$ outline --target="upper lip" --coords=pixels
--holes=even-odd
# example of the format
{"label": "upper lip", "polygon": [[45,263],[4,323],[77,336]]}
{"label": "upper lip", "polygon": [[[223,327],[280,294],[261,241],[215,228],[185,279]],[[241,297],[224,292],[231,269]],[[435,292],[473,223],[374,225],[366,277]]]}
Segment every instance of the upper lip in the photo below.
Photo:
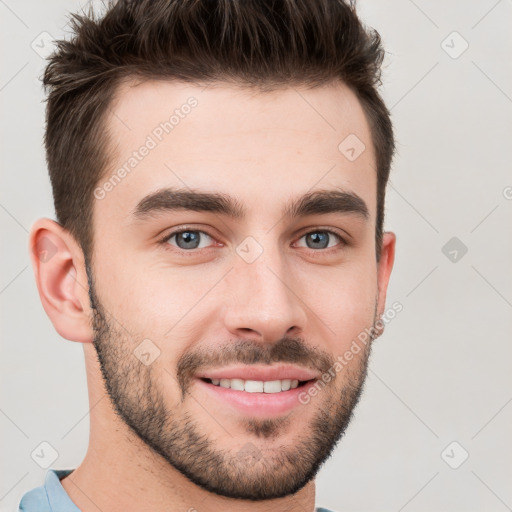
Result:
{"label": "upper lip", "polygon": [[305,368],[292,365],[274,365],[270,366],[246,365],[240,365],[223,368],[210,369],[201,371],[196,374],[197,378],[220,379],[235,379],[263,381],[283,380],[288,379],[293,380],[306,381],[318,378],[318,372]]}

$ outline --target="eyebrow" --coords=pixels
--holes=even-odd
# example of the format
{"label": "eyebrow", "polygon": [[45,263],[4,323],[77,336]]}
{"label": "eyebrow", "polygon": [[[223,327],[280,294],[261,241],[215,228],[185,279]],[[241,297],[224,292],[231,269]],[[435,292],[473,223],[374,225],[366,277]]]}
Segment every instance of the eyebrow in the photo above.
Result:
{"label": "eyebrow", "polygon": [[[169,188],[165,188],[156,191],[141,199],[132,212],[132,216],[137,220],[144,220],[164,212],[183,211],[211,212],[237,219],[245,218],[246,210],[238,200],[230,195],[219,193],[199,192],[195,191]],[[313,192],[309,192],[288,202],[283,211],[283,217],[294,218],[303,217],[308,215],[336,213],[341,214],[354,214],[367,221],[369,217],[369,210],[364,200],[358,195],[353,192],[341,190],[318,190]]]}

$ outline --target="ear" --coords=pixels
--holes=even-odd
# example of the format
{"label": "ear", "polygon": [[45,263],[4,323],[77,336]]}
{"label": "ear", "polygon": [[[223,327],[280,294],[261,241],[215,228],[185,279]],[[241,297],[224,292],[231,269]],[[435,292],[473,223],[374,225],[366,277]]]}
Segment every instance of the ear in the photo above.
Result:
{"label": "ear", "polygon": [[[396,241],[396,235],[392,232],[384,232],[380,259],[378,263],[378,302],[377,306],[378,318],[379,320],[383,314],[385,309],[387,289],[394,262]],[[379,322],[382,327],[377,329],[377,336],[380,336],[384,330],[383,322]]]}
{"label": "ear", "polygon": [[92,314],[89,301],[87,276],[85,270],[85,263],[82,250],[70,233],[52,219],[43,218],[37,220],[31,228],[29,239],[30,255],[39,294],[43,307],[56,330],[60,335],[68,340],[89,343],[93,341],[93,333],[90,320]]}

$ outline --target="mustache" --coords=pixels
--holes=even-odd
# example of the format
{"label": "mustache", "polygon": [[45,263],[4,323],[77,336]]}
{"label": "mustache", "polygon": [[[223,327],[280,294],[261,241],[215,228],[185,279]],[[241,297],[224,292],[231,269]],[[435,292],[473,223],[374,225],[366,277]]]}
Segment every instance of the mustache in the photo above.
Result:
{"label": "mustache", "polygon": [[216,368],[238,363],[247,365],[281,363],[293,363],[323,373],[329,370],[335,363],[334,357],[327,352],[307,345],[302,338],[292,338],[286,337],[273,344],[264,343],[245,340],[238,340],[214,349],[201,349],[183,355],[179,360],[177,366],[177,379],[182,391],[183,399],[195,374],[201,369]]}

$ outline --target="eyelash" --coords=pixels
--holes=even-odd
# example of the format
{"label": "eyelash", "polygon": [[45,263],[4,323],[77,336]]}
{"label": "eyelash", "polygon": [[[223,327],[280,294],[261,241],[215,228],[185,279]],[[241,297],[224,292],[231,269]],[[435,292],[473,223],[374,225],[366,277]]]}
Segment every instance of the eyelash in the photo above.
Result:
{"label": "eyelash", "polygon": [[[196,249],[191,249],[187,250],[172,246],[168,243],[171,238],[185,232],[192,232],[204,234],[215,240],[215,237],[203,230],[184,227],[172,232],[159,240],[159,242],[166,250],[170,250],[174,252],[178,252],[189,255],[194,255],[203,250],[208,248]],[[321,249],[311,249],[306,247],[306,249],[310,249],[313,253],[324,253],[322,254],[330,253],[334,251],[338,251],[349,245],[347,241],[337,232],[331,229],[322,229],[317,228],[301,234],[297,241],[310,234],[315,233],[327,233],[336,237],[340,240],[340,243],[332,247]]]}

